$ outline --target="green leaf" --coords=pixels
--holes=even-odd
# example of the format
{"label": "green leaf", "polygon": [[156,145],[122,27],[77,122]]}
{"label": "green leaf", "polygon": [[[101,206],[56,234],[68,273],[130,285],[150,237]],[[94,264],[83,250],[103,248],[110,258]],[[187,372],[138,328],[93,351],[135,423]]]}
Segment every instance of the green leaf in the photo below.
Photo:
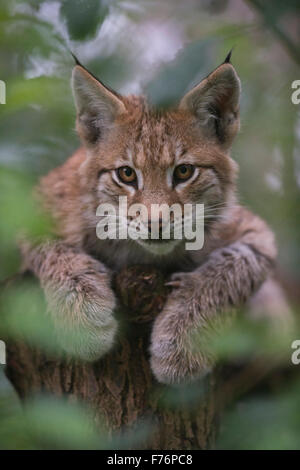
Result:
{"label": "green leaf", "polygon": [[72,40],[82,40],[92,36],[95,34],[99,26],[103,21],[107,12],[107,7],[103,5],[100,0],[63,0],[61,6],[60,14],[66,19],[69,34]]}

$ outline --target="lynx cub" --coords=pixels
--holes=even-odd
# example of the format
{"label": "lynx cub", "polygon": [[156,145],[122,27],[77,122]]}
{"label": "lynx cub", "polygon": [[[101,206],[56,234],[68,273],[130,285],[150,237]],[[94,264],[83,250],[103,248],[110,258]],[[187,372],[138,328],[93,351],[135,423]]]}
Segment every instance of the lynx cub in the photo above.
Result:
{"label": "lynx cub", "polygon": [[[72,86],[77,112],[77,130],[83,146],[60,167],[53,170],[41,180],[39,190],[45,205],[56,221],[58,242],[47,241],[37,246],[24,242],[22,250],[25,265],[39,278],[47,298],[49,307],[64,349],[92,362],[113,348],[118,326],[113,314],[117,303],[111,285],[111,274],[125,265],[145,263],[158,266],[168,274],[172,291],[163,310],[153,323],[150,349],[152,370],[157,380],[166,383],[177,383],[195,379],[205,374],[211,366],[211,358],[199,348],[191,346],[190,333],[197,330],[199,337],[206,334],[207,326],[212,318],[221,318],[224,312],[259,296],[263,300],[271,293],[281,295],[271,278],[276,252],[273,234],[263,220],[237,204],[235,193],[237,165],[230,157],[230,147],[239,128],[240,81],[228,55],[224,62],[182,98],[177,108],[166,112],[154,111],[142,97],[132,96],[124,97],[107,87],[78,63],[73,69]],[[204,204],[205,216],[205,239],[203,249],[196,251],[187,251],[183,240],[131,240],[100,240],[96,235],[96,226],[99,220],[95,213],[100,203],[118,204],[118,196],[127,196],[128,204],[141,203],[148,207],[154,204]],[[144,220],[146,227],[151,220]]]}

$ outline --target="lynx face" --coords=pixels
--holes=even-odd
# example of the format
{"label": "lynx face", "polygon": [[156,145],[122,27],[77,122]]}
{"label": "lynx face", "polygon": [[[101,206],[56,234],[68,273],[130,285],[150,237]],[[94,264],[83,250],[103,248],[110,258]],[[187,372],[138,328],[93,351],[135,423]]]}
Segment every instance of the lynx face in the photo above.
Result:
{"label": "lynx face", "polygon": [[[164,229],[160,211],[150,211],[154,204],[177,205],[183,210],[185,204],[204,204],[205,224],[206,231],[223,214],[233,198],[236,166],[229,156],[228,151],[239,126],[238,109],[240,89],[239,80],[231,64],[226,61],[182,99],[177,109],[162,113],[152,110],[143,98],[131,97],[122,97],[106,87],[92,76],[82,66],[76,65],[73,74],[73,89],[78,113],[77,118],[77,129],[86,148],[87,158],[80,170],[86,194],[89,198],[90,223],[96,223],[100,220],[94,218],[98,205],[105,203],[113,204],[117,210],[120,196],[127,196],[128,208],[135,204],[141,204],[147,209],[147,213],[140,211],[117,220],[118,224],[127,224],[139,218],[141,230],[148,232],[149,238],[133,240],[155,254],[169,253],[181,241],[174,238],[174,231],[177,225],[183,223],[183,218],[170,215],[170,239],[166,240],[161,235]],[[156,224],[159,232],[158,240],[152,240],[150,236]],[[195,211],[192,216],[195,224]]]}

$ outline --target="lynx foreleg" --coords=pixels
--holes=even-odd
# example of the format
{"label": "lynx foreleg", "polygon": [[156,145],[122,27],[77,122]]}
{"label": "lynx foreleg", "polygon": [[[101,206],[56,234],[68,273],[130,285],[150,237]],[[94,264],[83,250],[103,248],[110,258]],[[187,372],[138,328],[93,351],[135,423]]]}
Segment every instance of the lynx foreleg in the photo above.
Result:
{"label": "lynx foreleg", "polygon": [[49,311],[53,319],[59,341],[64,350],[73,355],[89,361],[95,360],[110,350],[114,342],[117,329],[117,324],[113,314],[116,303],[114,294],[110,287],[110,273],[104,265],[83,252],[61,242],[47,242],[35,247],[24,241],[20,246],[25,267],[33,272],[39,279],[46,296]]}
{"label": "lynx foreleg", "polygon": [[171,281],[176,289],[170,296],[166,306],[155,321],[152,334],[151,351],[151,363],[153,372],[160,382],[169,383],[176,383],[193,380],[204,375],[212,366],[214,359],[209,350],[209,341],[211,333],[225,320],[224,313],[230,311],[246,302],[251,295],[265,280],[272,267],[272,259],[248,245],[241,242],[237,242],[213,252],[207,262],[196,271],[189,273],[178,273],[173,275]]}

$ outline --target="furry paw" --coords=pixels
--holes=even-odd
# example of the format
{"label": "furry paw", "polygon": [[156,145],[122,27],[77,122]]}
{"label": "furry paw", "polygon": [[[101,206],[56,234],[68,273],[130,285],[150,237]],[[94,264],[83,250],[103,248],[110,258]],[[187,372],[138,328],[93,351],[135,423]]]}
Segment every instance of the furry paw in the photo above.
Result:
{"label": "furry paw", "polygon": [[212,369],[214,362],[214,357],[207,347],[206,325],[199,320],[196,327],[193,318],[193,303],[186,296],[186,290],[181,295],[180,291],[176,294],[172,294],[164,309],[157,318],[154,324],[151,340],[151,348],[150,346],[151,358],[150,360],[153,373],[158,381],[167,384],[174,384],[187,383],[203,377]]}
{"label": "furry paw", "polygon": [[213,369],[213,363],[204,355],[196,357],[192,355],[188,355],[186,352],[179,349],[174,350],[171,354],[163,354],[163,349],[168,348],[168,344],[161,341],[153,341],[151,348],[151,369],[158,382],[169,385],[184,384],[192,382],[204,377]]}
{"label": "furry paw", "polygon": [[61,286],[55,285],[48,286],[46,290],[46,294],[48,302],[49,310],[53,318],[59,343],[66,352],[74,356],[87,361],[95,361],[111,349],[117,332],[117,323],[113,315],[116,303],[114,294],[109,285],[109,276],[105,273],[101,273],[93,271],[74,275]]}

